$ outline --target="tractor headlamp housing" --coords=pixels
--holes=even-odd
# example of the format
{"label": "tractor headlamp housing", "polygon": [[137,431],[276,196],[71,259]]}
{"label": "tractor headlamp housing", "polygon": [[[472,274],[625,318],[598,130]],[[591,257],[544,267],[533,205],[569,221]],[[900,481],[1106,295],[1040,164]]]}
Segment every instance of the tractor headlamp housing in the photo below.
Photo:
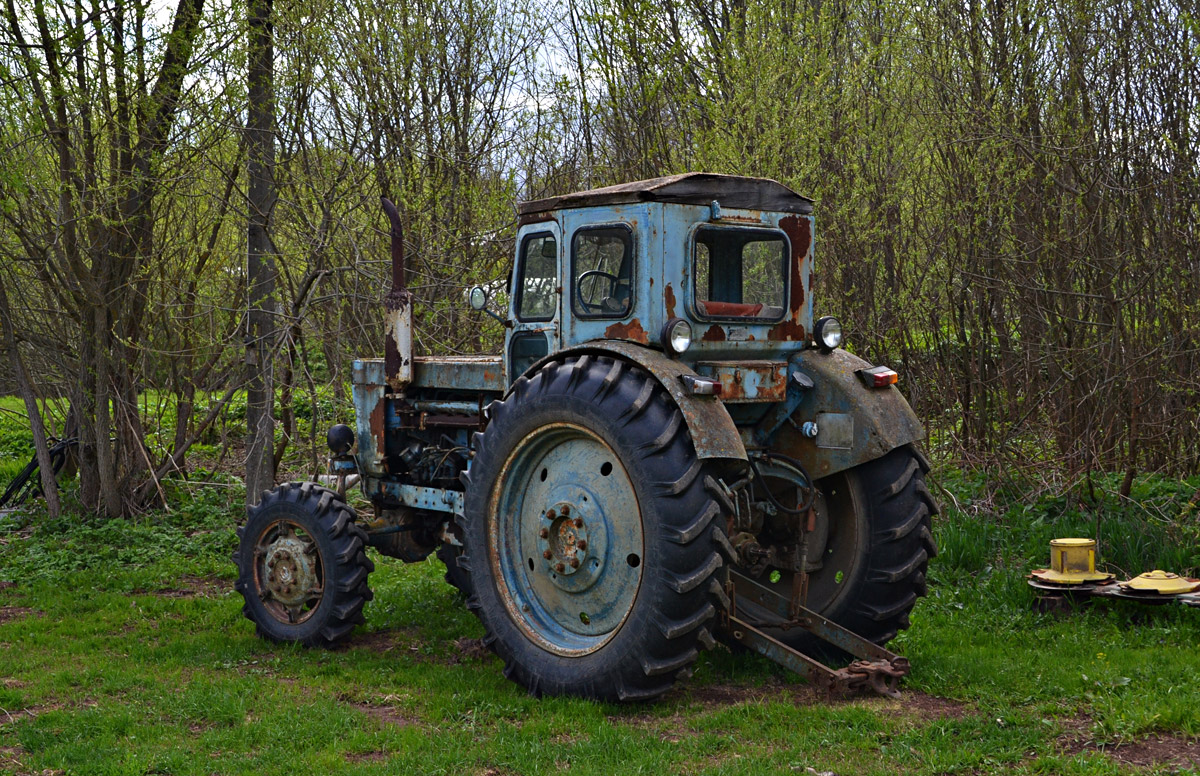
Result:
{"label": "tractor headlamp housing", "polygon": [[843,331],[840,323],[834,316],[826,316],[818,319],[814,327],[814,339],[816,344],[822,351],[827,353],[841,346],[843,341]]}
{"label": "tractor headlamp housing", "polygon": [[664,325],[661,335],[662,343],[667,353],[678,356],[687,351],[692,342],[692,328],[689,322],[680,318],[672,318]]}

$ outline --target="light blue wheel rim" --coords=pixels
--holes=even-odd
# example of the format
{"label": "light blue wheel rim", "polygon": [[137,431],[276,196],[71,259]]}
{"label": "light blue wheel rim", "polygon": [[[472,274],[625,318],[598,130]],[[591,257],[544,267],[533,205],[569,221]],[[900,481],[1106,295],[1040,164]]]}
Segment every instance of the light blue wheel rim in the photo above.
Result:
{"label": "light blue wheel rim", "polygon": [[514,622],[531,641],[555,655],[577,656],[591,653],[610,641],[625,623],[638,595],[644,566],[644,536],[639,502],[626,469],[613,449],[595,433],[569,422],[545,425],[523,440],[504,463],[490,502],[489,554],[500,595]]}

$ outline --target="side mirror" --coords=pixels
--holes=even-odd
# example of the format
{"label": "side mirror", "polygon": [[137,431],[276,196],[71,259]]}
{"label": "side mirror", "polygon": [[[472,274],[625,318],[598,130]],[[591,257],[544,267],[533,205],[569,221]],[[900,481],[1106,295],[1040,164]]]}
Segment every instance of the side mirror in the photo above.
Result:
{"label": "side mirror", "polygon": [[472,310],[479,311],[485,310],[488,300],[488,292],[481,286],[476,286],[470,289],[468,297],[469,306]]}
{"label": "side mirror", "polygon": [[471,309],[478,312],[481,311],[500,323],[507,328],[511,328],[512,322],[505,319],[498,315],[492,310],[488,308],[490,298],[486,289],[481,286],[475,286],[470,289],[468,293],[468,302]]}

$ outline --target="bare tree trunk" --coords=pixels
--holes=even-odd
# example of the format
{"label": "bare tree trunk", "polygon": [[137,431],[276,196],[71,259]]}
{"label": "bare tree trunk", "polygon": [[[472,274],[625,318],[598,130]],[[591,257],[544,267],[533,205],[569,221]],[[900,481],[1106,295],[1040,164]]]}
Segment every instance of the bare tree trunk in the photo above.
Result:
{"label": "bare tree trunk", "polygon": [[0,279],[0,324],[3,328],[4,341],[20,394],[24,401],[31,426],[44,496],[51,519],[59,518],[61,511],[58,489],[48,447],[45,429],[30,379],[19,351],[7,296],[2,276]]}
{"label": "bare tree trunk", "polygon": [[272,0],[250,0],[248,39],[248,139],[249,215],[247,235],[248,327],[246,344],[247,382],[247,422],[246,497],[248,506],[257,503],[262,493],[274,486],[275,474],[273,447],[274,423],[273,413],[274,395],[273,356],[274,352],[276,270],[269,231],[275,192],[273,173],[275,148],[274,140],[273,47]]}

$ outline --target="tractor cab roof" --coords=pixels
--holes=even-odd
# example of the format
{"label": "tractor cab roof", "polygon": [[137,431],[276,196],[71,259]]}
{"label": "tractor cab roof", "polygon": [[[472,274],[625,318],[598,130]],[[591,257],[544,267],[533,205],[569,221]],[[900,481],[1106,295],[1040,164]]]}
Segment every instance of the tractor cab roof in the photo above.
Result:
{"label": "tractor cab roof", "polygon": [[716,199],[722,207],[730,208],[808,214],[812,212],[813,200],[803,196],[777,181],[770,179],[697,172],[650,179],[518,203],[518,213],[523,216],[565,209],[643,202],[659,202],[694,205],[707,205]]}

